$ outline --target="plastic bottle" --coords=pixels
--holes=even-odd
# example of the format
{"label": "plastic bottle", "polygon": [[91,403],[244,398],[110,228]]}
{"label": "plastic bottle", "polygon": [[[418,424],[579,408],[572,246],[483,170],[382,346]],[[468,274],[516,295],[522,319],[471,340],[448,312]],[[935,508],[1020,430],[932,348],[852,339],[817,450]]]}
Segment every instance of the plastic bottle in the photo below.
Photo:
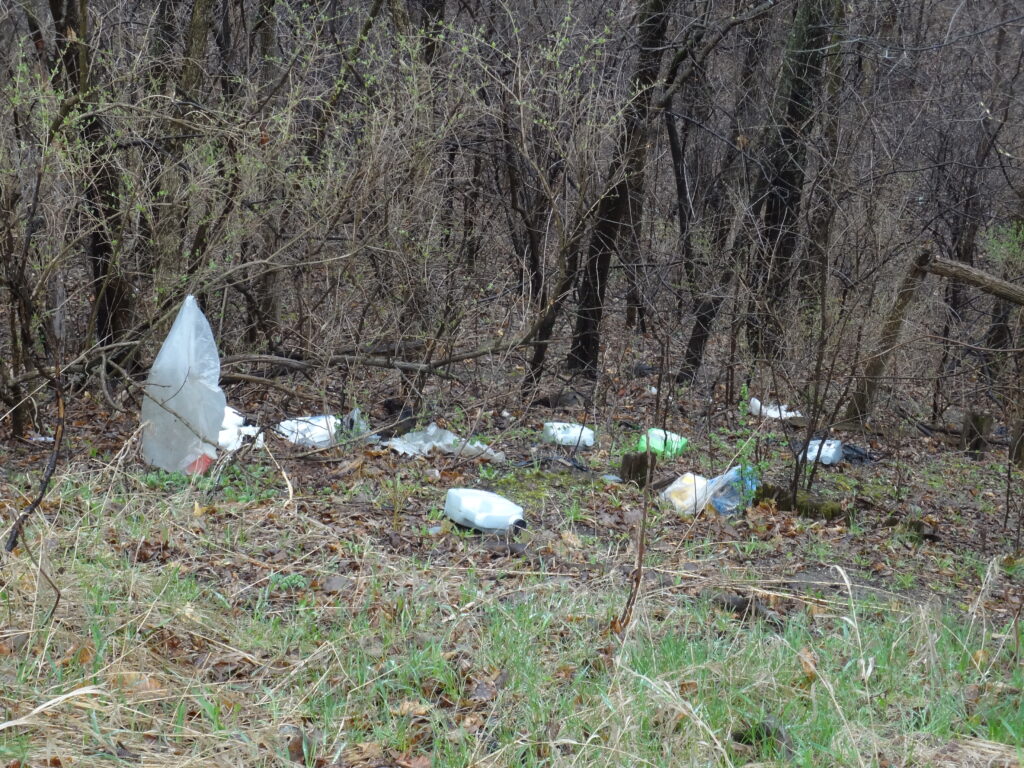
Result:
{"label": "plastic bottle", "polygon": [[834,465],[843,459],[843,446],[841,441],[833,439],[827,440],[811,440],[805,452],[806,460],[809,463],[818,460],[825,465]]}
{"label": "plastic bottle", "polygon": [[497,494],[478,489],[452,488],[446,493],[445,514],[456,523],[463,526],[476,529],[486,533],[502,533],[510,530],[514,531],[526,527],[522,507]]}
{"label": "plastic bottle", "polygon": [[688,445],[688,440],[680,435],[661,429],[652,428],[639,438],[635,448],[635,452],[646,452],[649,444],[651,453],[658,457],[671,459],[681,455]]}
{"label": "plastic bottle", "polygon": [[558,422],[546,422],[543,426],[543,440],[548,443],[553,443],[558,445],[574,447],[593,447],[595,438],[593,430],[582,425],[578,424]]}

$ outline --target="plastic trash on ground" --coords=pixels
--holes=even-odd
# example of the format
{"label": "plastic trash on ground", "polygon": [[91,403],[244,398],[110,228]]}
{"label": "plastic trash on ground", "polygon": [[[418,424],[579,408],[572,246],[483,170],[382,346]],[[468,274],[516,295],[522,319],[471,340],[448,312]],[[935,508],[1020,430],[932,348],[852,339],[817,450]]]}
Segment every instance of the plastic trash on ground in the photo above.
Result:
{"label": "plastic trash on ground", "polygon": [[439,427],[436,423],[431,423],[425,429],[408,433],[390,439],[383,444],[402,455],[417,456],[425,456],[433,451],[470,458],[477,458],[496,463],[504,462],[505,458],[503,453],[492,449],[479,441],[465,441],[450,431]]}
{"label": "plastic trash on ground", "polygon": [[445,514],[457,524],[479,530],[486,533],[496,533],[525,528],[526,524],[523,518],[523,508],[500,495],[479,489],[453,488],[446,493]]}
{"label": "plastic trash on ground", "polygon": [[238,411],[230,406],[225,406],[223,418],[218,436],[218,445],[223,451],[232,452],[238,450],[243,444],[245,437],[254,437],[256,447],[262,447],[264,443],[264,438],[260,427],[256,425],[245,425],[245,417]]}
{"label": "plastic trash on ground", "polygon": [[726,472],[711,479],[689,472],[679,477],[661,493],[661,497],[671,502],[677,512],[694,515],[703,511],[710,505],[720,514],[726,515],[735,513],[740,507],[748,490],[753,491],[757,486],[756,478],[751,473],[745,476],[741,467],[737,465]]}
{"label": "plastic trash on ground", "polygon": [[187,296],[151,368],[145,387],[141,416],[144,425],[142,439],[142,456],[148,464],[173,472],[202,473],[212,464],[217,454],[218,436],[225,412],[226,398],[219,386],[220,368],[219,356],[211,328],[193,296]]}
{"label": "plastic trash on ground", "polygon": [[658,457],[672,459],[683,453],[688,445],[687,439],[675,433],[660,429],[652,428],[639,438],[635,448],[635,452],[646,452],[649,444],[651,453]]}
{"label": "plastic trash on ground", "polygon": [[379,437],[375,435],[371,434],[370,426],[358,407],[355,407],[341,419],[341,430],[348,435],[354,438],[362,438],[365,442],[374,443],[379,442]]}
{"label": "plastic trash on ground", "polygon": [[707,505],[711,495],[707,478],[690,472],[688,472],[678,478],[661,493],[661,497],[671,502],[674,508],[681,513],[695,515],[703,510]]}
{"label": "plastic trash on ground", "polygon": [[553,443],[558,445],[574,447],[593,447],[595,438],[593,430],[582,425],[578,424],[559,422],[546,422],[543,426],[543,440],[548,443]]}
{"label": "plastic trash on ground", "polygon": [[751,397],[749,409],[752,415],[767,418],[782,420],[801,417],[803,415],[799,411],[789,410],[786,406],[772,403],[764,404],[756,397]]}
{"label": "plastic trash on ground", "polygon": [[336,436],[341,423],[340,419],[334,415],[325,414],[300,417],[282,421],[275,427],[275,431],[283,438],[299,446],[314,448],[324,448],[333,445],[336,441]]}
{"label": "plastic trash on ground", "polygon": [[811,440],[808,444],[807,448],[804,452],[804,457],[809,464],[817,460],[824,465],[834,465],[843,459],[844,455],[843,446],[841,441],[833,439],[827,440]]}
{"label": "plastic trash on ground", "polygon": [[713,507],[720,515],[728,516],[743,510],[750,501],[760,484],[752,467],[745,467],[737,465],[731,468],[725,473],[711,481],[711,485],[722,481],[717,490],[712,496],[710,500]]}

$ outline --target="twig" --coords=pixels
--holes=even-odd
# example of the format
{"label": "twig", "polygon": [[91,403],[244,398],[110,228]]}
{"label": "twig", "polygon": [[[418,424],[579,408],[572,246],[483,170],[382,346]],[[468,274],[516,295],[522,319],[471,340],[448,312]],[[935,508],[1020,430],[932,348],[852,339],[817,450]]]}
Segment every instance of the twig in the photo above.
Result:
{"label": "twig", "polygon": [[[54,389],[58,411],[53,446],[36,496],[29,505],[18,517],[12,526],[5,545],[5,551],[11,553],[17,545],[19,537],[26,522],[31,515],[39,506],[44,499],[56,469],[57,460],[62,444],[65,427],[65,403],[60,371],[58,362],[54,361],[54,375],[51,379],[51,384]],[[59,602],[60,596],[59,589],[57,593]]]}

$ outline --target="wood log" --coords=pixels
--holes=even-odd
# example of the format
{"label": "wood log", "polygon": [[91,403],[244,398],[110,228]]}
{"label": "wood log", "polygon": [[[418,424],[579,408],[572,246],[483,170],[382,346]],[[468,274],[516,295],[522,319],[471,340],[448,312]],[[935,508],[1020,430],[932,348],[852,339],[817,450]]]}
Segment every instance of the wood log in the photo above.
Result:
{"label": "wood log", "polygon": [[984,271],[966,264],[937,257],[929,256],[922,266],[924,270],[930,273],[956,280],[979,288],[987,293],[994,295],[1012,302],[1020,306],[1024,306],[1024,287],[991,275]]}

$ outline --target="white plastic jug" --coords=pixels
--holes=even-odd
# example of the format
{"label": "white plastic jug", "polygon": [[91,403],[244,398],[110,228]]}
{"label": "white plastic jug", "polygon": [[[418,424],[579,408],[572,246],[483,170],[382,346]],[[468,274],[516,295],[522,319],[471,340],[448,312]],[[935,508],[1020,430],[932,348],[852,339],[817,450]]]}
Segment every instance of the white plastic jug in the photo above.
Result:
{"label": "white plastic jug", "polygon": [[185,300],[151,368],[145,387],[141,415],[144,426],[142,438],[142,456],[147,463],[170,472],[180,471],[202,473],[216,457],[219,432],[225,414],[226,398],[219,386],[220,365],[218,353],[211,327],[191,294]]}
{"label": "white plastic jug", "polygon": [[452,488],[446,493],[445,514],[456,523],[488,533],[494,533],[525,528],[522,507],[497,494],[478,489]]}
{"label": "white plastic jug", "polygon": [[808,463],[818,460],[821,464],[828,465],[832,465],[836,464],[843,459],[843,447],[841,441],[833,439],[823,440],[816,440],[809,441],[805,454]]}

